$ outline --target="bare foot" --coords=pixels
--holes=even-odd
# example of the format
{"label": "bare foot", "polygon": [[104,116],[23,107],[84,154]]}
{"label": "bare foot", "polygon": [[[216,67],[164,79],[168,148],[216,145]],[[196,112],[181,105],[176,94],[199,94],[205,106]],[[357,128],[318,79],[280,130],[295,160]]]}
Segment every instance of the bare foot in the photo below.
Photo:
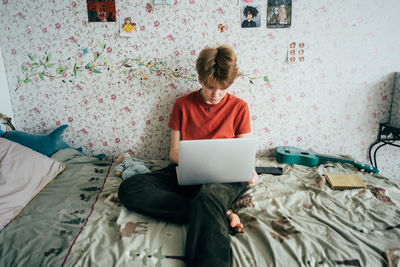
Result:
{"label": "bare foot", "polygon": [[234,213],[233,212],[232,210],[228,210],[226,216],[229,222],[229,224],[230,228],[239,233],[242,232],[243,232],[243,225],[240,221],[240,219],[238,215]]}

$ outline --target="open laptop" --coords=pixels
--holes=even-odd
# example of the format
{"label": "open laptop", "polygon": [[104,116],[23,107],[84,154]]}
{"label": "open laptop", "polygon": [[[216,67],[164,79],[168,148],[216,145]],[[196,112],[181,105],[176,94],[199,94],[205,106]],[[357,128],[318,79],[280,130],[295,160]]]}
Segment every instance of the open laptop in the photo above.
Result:
{"label": "open laptop", "polygon": [[234,138],[232,139],[212,139],[192,140],[180,141],[179,146],[179,163],[177,169],[178,184],[183,185],[240,182],[250,181],[252,177],[252,172],[255,165],[256,143],[256,139],[252,138]]}

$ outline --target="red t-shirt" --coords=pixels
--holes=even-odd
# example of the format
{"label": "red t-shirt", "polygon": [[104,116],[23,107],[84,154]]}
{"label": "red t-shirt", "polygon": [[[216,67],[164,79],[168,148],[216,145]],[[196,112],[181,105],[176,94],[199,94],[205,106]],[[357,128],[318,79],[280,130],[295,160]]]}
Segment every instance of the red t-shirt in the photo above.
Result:
{"label": "red t-shirt", "polygon": [[236,135],[250,133],[250,120],[249,111],[247,103],[239,98],[227,93],[220,103],[214,105],[205,103],[202,99],[200,93],[200,89],[177,99],[173,108],[168,125],[171,129],[181,131],[181,140],[208,139],[235,138]]}

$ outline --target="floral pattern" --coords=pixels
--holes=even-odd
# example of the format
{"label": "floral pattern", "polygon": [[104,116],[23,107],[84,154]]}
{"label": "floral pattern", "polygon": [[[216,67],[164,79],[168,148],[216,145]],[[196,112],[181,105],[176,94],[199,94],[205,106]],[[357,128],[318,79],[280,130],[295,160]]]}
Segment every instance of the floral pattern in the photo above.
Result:
{"label": "floral pattern", "polygon": [[[201,48],[223,44],[231,45],[237,53],[242,74],[229,91],[245,100],[250,106],[252,131],[259,141],[258,154],[264,154],[270,148],[282,145],[290,145],[327,154],[345,154],[367,163],[368,146],[376,139],[379,123],[388,121],[393,83],[393,72],[399,70],[400,55],[396,52],[400,38],[391,27],[400,23],[400,18],[397,13],[400,3],[394,0],[379,2],[373,0],[306,2],[293,0],[292,28],[288,29],[266,29],[266,1],[260,1],[261,27],[254,29],[241,29],[240,24],[240,0],[224,4],[217,0],[203,1],[196,0],[174,1],[172,5],[156,5],[151,13],[146,12],[146,2],[121,0],[116,2],[117,15],[123,11],[136,10],[138,27],[133,38],[120,37],[118,22],[88,22],[86,1],[5,1],[0,2],[1,42],[14,116],[17,129],[37,133],[49,131],[64,123],[70,125],[63,138],[73,147],[82,147],[86,153],[95,154],[104,153],[116,155],[123,151],[131,150],[137,158],[164,159],[168,157],[169,137],[168,120],[175,98],[199,88],[194,65]],[[378,163],[381,173],[399,182],[399,148],[385,147],[379,152]],[[305,43],[305,61],[297,64],[287,63],[287,46],[293,41]]]}

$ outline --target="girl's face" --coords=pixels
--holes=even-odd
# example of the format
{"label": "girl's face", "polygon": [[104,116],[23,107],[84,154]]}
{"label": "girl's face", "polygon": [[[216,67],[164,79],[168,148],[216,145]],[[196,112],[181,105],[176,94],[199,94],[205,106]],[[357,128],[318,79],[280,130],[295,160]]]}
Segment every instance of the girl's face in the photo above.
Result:
{"label": "girl's face", "polygon": [[252,13],[248,12],[247,15],[247,20],[249,20],[250,21],[253,17]]}
{"label": "girl's face", "polygon": [[203,101],[207,103],[208,104],[216,104],[220,103],[227,93],[228,89],[229,88],[223,88],[217,83],[210,85],[210,87],[205,86],[202,82],[201,84],[202,86],[201,93],[203,97]]}

